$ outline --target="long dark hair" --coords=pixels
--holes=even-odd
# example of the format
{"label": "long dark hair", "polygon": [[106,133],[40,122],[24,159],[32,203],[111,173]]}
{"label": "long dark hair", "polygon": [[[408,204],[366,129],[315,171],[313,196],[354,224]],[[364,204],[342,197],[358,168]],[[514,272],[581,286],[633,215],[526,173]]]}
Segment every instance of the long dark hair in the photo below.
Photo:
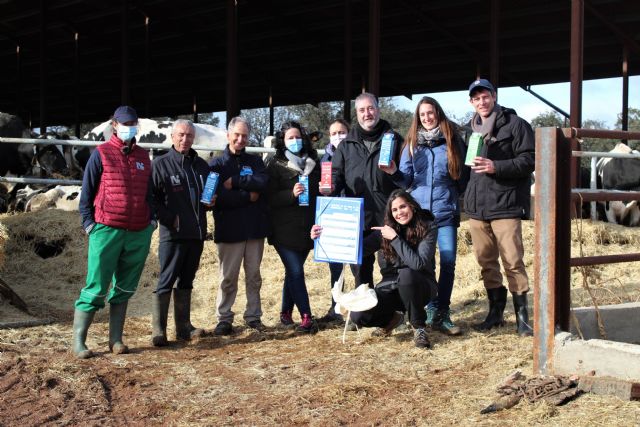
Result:
{"label": "long dark hair", "polygon": [[420,121],[419,112],[420,106],[424,104],[432,105],[435,111],[439,126],[442,133],[445,138],[447,147],[447,161],[449,174],[454,180],[458,180],[461,175],[461,166],[459,158],[458,148],[454,142],[458,126],[447,118],[445,112],[437,101],[433,98],[426,96],[419,101],[416,107],[410,127],[406,136],[404,146],[408,146],[410,157],[414,154],[417,145],[418,129],[423,126]]}
{"label": "long dark hair", "polygon": [[[428,233],[430,225],[429,223],[433,218],[430,212],[422,209],[412,196],[406,190],[398,189],[392,192],[387,202],[384,217],[384,224],[394,229],[399,236],[403,236],[403,239],[409,243],[412,247],[416,247],[424,238]],[[409,206],[413,212],[413,216],[410,222],[405,225],[401,225],[394,219],[391,208],[393,201],[399,198],[403,199]],[[381,246],[385,260],[392,262],[397,259],[397,254],[391,245],[389,240],[383,238]]]}
{"label": "long dark hair", "polygon": [[305,154],[312,159],[317,160],[317,152],[313,147],[310,139],[305,129],[297,121],[286,121],[281,125],[280,130],[275,133],[275,141],[276,157],[285,158],[286,144],[285,146],[284,138],[287,131],[292,128],[295,128],[299,130],[303,141],[303,146],[301,150],[297,155],[302,156]]}

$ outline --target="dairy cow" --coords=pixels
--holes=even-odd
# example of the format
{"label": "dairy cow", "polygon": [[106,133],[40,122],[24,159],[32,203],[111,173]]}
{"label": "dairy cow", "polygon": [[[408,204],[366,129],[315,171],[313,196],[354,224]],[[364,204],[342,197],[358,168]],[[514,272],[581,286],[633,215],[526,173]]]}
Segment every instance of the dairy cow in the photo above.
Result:
{"label": "dairy cow", "polygon": [[[597,173],[603,189],[611,190],[634,191],[640,191],[640,159],[602,158],[596,164]],[[609,222],[621,224],[629,226],[636,226],[640,224],[640,208],[637,201],[626,202],[618,201],[610,202],[598,202],[604,205],[606,216]],[[618,143],[611,152],[614,153],[639,153],[623,143]]]}
{"label": "dairy cow", "polygon": [[[227,143],[226,132],[222,129],[207,124],[195,123],[196,132],[194,145],[199,146],[208,147],[204,150],[198,150],[199,156],[207,160],[214,155],[214,152],[224,149]],[[137,142],[142,143],[156,143],[163,144],[167,149],[172,146],[171,137],[170,135],[173,121],[169,120],[159,121],[148,119],[139,119],[138,124],[138,133],[136,137]],[[105,141],[109,139],[113,133],[113,128],[110,120],[99,125],[90,131],[84,138],[85,140],[101,141]]]}

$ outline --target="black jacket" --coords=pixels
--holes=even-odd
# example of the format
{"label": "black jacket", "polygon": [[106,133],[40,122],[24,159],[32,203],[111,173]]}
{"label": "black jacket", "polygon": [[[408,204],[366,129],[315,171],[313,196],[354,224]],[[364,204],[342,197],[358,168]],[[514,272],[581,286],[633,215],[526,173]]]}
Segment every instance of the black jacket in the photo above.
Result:
{"label": "black jacket", "polygon": [[298,182],[299,172],[289,166],[289,160],[277,154],[271,160],[267,167],[269,178],[268,192],[269,212],[271,231],[268,241],[273,245],[282,245],[288,248],[298,250],[310,250],[313,246],[313,242],[310,237],[310,231],[315,219],[316,198],[319,192],[318,187],[320,176],[320,160],[315,159],[315,166],[308,176],[309,194],[309,206],[299,206],[297,198],[293,196],[293,187]]}
{"label": "black jacket", "polygon": [[349,132],[346,138],[337,148],[332,159],[332,183],[334,187],[333,195],[340,195],[343,190],[346,197],[364,197],[365,229],[383,224],[386,202],[391,192],[399,187],[395,182],[402,182],[402,176],[398,169],[393,177],[378,168],[378,163],[380,151],[380,140],[385,132],[392,131],[395,137],[394,160],[398,166],[403,138],[396,132],[392,130],[388,122],[381,120],[382,126],[382,131],[371,153],[363,142],[356,125]]}
{"label": "black jacket", "polygon": [[[152,164],[153,199],[152,206],[158,218],[160,225],[160,241],[190,239],[205,240],[207,230],[206,207],[199,202],[209,171],[207,163],[197,155],[195,151],[191,149],[187,155],[183,155],[171,148],[168,153],[155,159]],[[193,189],[197,201],[195,208],[192,203],[190,194]],[[179,227],[174,229],[174,222],[177,215],[179,219]]]}
{"label": "black jacket", "polygon": [[[238,155],[232,154],[227,146],[222,155],[211,160],[211,170],[220,173],[220,181],[217,192],[218,196],[214,210],[215,229],[214,238],[215,243],[232,243],[265,238],[268,234],[268,223],[266,194],[268,178],[264,164],[260,156],[249,154],[244,150]],[[231,176],[232,182],[232,189],[227,191],[222,184]],[[254,203],[250,199],[250,192],[260,193],[258,198]]]}
{"label": "black jacket", "polygon": [[527,218],[530,208],[530,193],[531,175],[535,166],[535,142],[533,130],[525,120],[517,116],[514,110],[502,107],[497,115],[491,141],[484,141],[481,156],[493,160],[496,171],[494,174],[479,174],[471,171],[470,179],[465,192],[464,207],[466,214],[471,218],[479,220],[488,220],[512,218]]}
{"label": "black jacket", "polygon": [[[434,221],[433,216],[429,211],[423,210],[424,214],[429,218],[427,236],[415,246],[411,245],[406,241],[403,232],[391,241],[391,245],[397,255],[396,259],[392,262],[381,263],[382,284],[386,283],[393,282],[397,279],[398,269],[407,268],[421,272],[425,278],[425,283],[429,285],[431,289],[436,289],[435,264],[435,251],[437,242],[438,228]],[[365,238],[363,244],[363,255],[371,255],[380,248],[383,239],[380,231],[376,230]]]}

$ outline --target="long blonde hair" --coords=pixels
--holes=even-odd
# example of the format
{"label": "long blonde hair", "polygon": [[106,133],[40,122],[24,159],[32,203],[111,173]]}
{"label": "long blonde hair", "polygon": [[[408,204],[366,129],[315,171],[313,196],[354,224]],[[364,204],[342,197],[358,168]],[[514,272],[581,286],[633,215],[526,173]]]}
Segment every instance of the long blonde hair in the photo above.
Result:
{"label": "long blonde hair", "polygon": [[412,158],[417,145],[418,129],[423,126],[420,121],[419,112],[420,106],[424,104],[432,105],[435,111],[439,126],[442,133],[445,138],[447,147],[447,162],[449,175],[455,180],[459,179],[461,175],[461,167],[458,149],[454,141],[457,126],[447,118],[440,104],[433,98],[426,96],[419,101],[416,107],[414,115],[404,143],[403,148],[408,146],[410,155]]}

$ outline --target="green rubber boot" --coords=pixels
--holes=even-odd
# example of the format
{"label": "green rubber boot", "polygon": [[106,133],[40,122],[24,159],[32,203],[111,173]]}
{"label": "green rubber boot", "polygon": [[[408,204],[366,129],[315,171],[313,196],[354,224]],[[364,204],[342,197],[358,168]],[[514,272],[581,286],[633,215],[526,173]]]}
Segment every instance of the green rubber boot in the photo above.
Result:
{"label": "green rubber boot", "polygon": [[176,338],[179,340],[188,341],[192,339],[198,338],[204,335],[204,329],[196,328],[190,322],[191,299],[192,289],[180,289],[176,288],[173,290],[174,300],[174,317],[176,328]]}
{"label": "green rubber boot", "polygon": [[82,359],[86,359],[94,356],[93,352],[87,348],[85,344],[88,330],[94,318],[95,312],[87,312],[76,309],[74,313],[73,330],[73,351],[77,358]]}
{"label": "green rubber boot", "polygon": [[171,297],[171,291],[160,295],[156,293],[153,294],[152,317],[152,344],[157,347],[167,346],[168,342],[166,333],[168,314]]}
{"label": "green rubber boot", "polygon": [[128,301],[118,304],[110,304],[109,331],[109,347],[111,352],[115,354],[124,354],[128,353],[128,347],[122,342],[122,338],[126,315]]}

